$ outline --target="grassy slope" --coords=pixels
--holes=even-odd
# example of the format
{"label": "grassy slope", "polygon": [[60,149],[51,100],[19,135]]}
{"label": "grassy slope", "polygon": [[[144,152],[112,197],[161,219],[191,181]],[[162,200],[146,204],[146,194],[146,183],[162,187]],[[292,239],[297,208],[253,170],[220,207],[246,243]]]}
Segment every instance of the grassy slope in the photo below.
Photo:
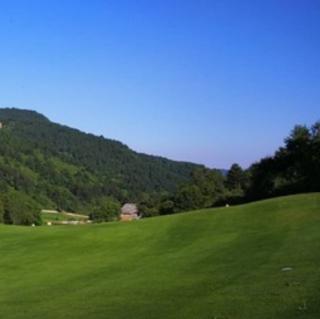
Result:
{"label": "grassy slope", "polygon": [[[0,226],[0,318],[13,319],[123,318],[173,318],[226,319],[316,318],[320,318],[320,193],[281,198],[237,207],[211,210],[139,221],[131,224],[115,224],[75,227],[53,227],[31,228]],[[292,272],[282,272],[282,267],[294,267]]]}

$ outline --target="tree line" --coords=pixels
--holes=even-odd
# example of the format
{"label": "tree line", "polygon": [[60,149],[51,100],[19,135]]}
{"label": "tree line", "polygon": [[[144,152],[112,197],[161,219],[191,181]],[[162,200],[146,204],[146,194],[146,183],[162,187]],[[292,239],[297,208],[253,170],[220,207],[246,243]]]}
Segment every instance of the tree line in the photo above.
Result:
{"label": "tree line", "polygon": [[140,202],[141,211],[147,216],[154,215],[170,214],[190,210],[219,206],[239,204],[284,195],[320,191],[320,121],[310,127],[299,125],[295,126],[285,141],[284,145],[277,150],[273,156],[264,158],[252,165],[248,169],[244,169],[238,164],[233,164],[225,176],[221,171],[207,168],[196,168],[193,172],[190,181],[180,186],[175,193],[149,196]]}
{"label": "tree line", "polygon": [[0,132],[0,222],[11,224],[41,224],[40,210],[43,208],[90,214],[91,218],[97,221],[110,221],[118,218],[121,205],[127,202],[133,202],[138,204],[141,214],[146,217],[177,213],[185,211],[224,205],[228,204],[232,205],[275,196],[306,192],[320,191],[320,121],[309,127],[297,125],[285,140],[284,146],[279,148],[273,156],[264,158],[247,169],[243,169],[237,164],[232,165],[226,174],[219,170],[205,168],[204,166],[186,163],[180,163],[161,158],[136,153],[121,143],[88,134],[53,123],[40,114],[35,112],[10,109],[0,109],[0,122],[4,125]]}

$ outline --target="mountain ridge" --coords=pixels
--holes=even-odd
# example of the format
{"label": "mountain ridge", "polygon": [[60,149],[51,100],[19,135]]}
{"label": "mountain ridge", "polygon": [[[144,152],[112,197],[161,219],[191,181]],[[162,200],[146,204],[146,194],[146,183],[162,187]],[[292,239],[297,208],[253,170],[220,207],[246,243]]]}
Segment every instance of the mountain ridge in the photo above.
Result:
{"label": "mountain ridge", "polygon": [[[108,137],[90,132],[86,132],[78,128],[76,128],[66,124],[61,124],[57,122],[51,120],[44,115],[36,111],[30,109],[8,108],[0,108],[0,121],[4,126],[6,123],[6,121],[12,122],[19,121],[31,122],[36,121],[43,121],[55,125],[87,135],[93,137],[110,141],[119,144],[124,147],[137,154],[160,159],[168,160],[172,162],[178,163],[195,165],[199,166],[203,166],[205,165],[183,160],[177,160],[171,159],[162,155],[150,154],[146,152],[142,152],[136,151],[128,145],[117,139]],[[222,169],[220,171],[226,171],[228,170]],[[27,117],[20,116],[24,114]]]}

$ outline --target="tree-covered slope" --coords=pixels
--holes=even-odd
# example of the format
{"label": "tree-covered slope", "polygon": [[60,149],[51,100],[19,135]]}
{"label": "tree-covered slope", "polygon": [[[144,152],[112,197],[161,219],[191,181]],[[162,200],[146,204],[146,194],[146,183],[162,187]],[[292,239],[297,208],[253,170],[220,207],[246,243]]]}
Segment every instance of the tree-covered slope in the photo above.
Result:
{"label": "tree-covered slope", "polygon": [[2,193],[14,191],[24,193],[43,207],[52,207],[76,211],[86,210],[95,202],[107,196],[111,196],[121,202],[128,200],[137,200],[147,194],[155,192],[171,192],[180,184],[186,182],[197,165],[177,162],[163,158],[136,153],[120,142],[84,133],[74,129],[51,122],[44,116],[33,111],[13,109],[0,109],[0,121],[3,127],[0,131],[0,189]]}
{"label": "tree-covered slope", "polygon": [[77,227],[21,227],[0,225],[0,317],[8,319],[79,319],[86,318],[103,319],[107,318],[122,319],[210,319],[315,319],[320,317],[320,213],[320,194],[311,194],[279,198],[236,207],[213,209],[144,220],[130,224],[114,223]]}

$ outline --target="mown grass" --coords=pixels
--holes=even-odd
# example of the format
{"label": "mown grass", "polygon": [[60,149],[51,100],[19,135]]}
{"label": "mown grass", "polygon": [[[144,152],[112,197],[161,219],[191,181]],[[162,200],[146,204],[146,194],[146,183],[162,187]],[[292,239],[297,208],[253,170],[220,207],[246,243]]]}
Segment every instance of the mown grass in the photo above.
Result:
{"label": "mown grass", "polygon": [[[0,226],[0,318],[13,319],[26,319],[137,318],[151,319],[155,318],[239,319],[265,319],[320,318],[320,194],[310,194],[275,199],[236,207],[215,209],[145,220],[127,224],[118,223],[71,227],[45,227],[33,228]],[[290,272],[281,271],[286,267],[292,267]]]}

